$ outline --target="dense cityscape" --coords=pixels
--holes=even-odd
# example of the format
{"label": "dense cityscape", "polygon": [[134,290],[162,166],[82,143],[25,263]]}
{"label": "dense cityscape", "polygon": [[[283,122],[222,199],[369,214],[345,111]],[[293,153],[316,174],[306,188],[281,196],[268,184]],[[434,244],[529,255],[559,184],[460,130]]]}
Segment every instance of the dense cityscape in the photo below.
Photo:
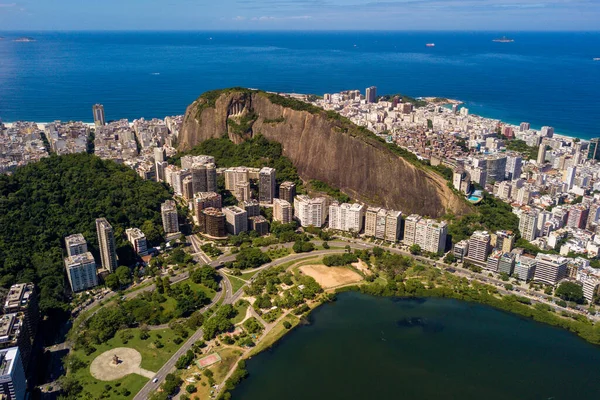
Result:
{"label": "dense cityscape", "polygon": [[[147,239],[142,226],[130,226],[117,234],[107,217],[94,220],[98,259],[92,253],[83,232],[72,232],[64,238],[64,269],[73,297],[73,318],[99,306],[99,300],[134,283],[132,289],[154,274],[153,288],[182,273],[172,266],[192,262],[219,268],[225,304],[237,304],[261,329],[242,325],[229,334],[225,328],[215,328],[214,335],[203,337],[214,348],[218,334],[222,343],[249,340],[252,346],[261,342],[255,333],[272,327],[273,321],[286,322],[290,311],[281,312],[280,297],[297,296],[310,307],[315,306],[314,293],[306,294],[313,281],[290,280],[280,288],[271,288],[275,298],[262,304],[262,286],[256,295],[252,276],[243,281],[240,270],[260,271],[273,260],[295,253],[330,250],[328,241],[358,252],[383,248],[478,281],[496,285],[504,293],[517,292],[525,299],[594,320],[600,287],[599,253],[600,249],[600,194],[598,138],[586,141],[555,134],[552,126],[534,130],[526,121],[517,126],[471,114],[458,101],[438,98],[412,99],[401,96],[377,96],[377,87],[368,87],[364,95],[357,90],[318,96],[283,94],[337,113],[382,138],[385,142],[412,153],[419,161],[441,170],[453,190],[475,207],[491,196],[509,205],[518,222],[518,231],[478,229],[463,238],[451,232],[452,216],[437,219],[353,201],[333,194],[337,189],[317,190],[311,184],[279,179],[277,170],[269,166],[221,166],[212,154],[191,155],[178,153],[177,146],[184,115],[163,118],[107,121],[103,105],[93,105],[94,124],[56,121],[44,124],[30,122],[0,123],[0,172],[10,175],[27,165],[55,155],[86,153],[127,166],[144,180],[163,183],[174,197],[161,203],[160,212],[164,244]],[[3,391],[7,399],[24,400],[40,315],[34,283],[12,285],[7,295],[0,329],[4,338],[1,349]],[[152,380],[141,387],[137,399],[157,390],[164,395],[176,393],[167,386],[178,380],[163,372],[147,371]],[[135,265],[121,265],[116,242],[121,233],[137,257]],[[231,388],[221,385],[231,373],[216,384],[210,379],[210,399]],[[328,260],[334,266],[351,264],[360,269],[363,258],[359,256],[350,261]],[[201,302],[181,316],[190,317],[201,306],[213,306],[220,298],[214,298],[206,304]],[[188,395],[196,393],[198,377],[186,377]],[[186,354],[175,353],[170,359],[190,358],[185,367],[192,365],[191,341]],[[236,249],[249,241],[251,249],[270,255]],[[210,279],[199,278],[193,282],[207,286]],[[280,239],[286,228],[292,240]],[[244,301],[254,302],[254,308],[242,305]],[[184,280],[197,273],[191,268]]]}

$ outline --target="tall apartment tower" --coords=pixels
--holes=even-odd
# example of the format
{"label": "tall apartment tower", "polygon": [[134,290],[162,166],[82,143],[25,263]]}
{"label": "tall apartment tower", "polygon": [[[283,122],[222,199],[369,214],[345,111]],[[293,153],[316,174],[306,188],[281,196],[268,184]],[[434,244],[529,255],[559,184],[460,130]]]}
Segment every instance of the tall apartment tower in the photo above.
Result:
{"label": "tall apartment tower", "polygon": [[293,215],[291,203],[283,199],[273,199],[273,220],[280,222],[283,224],[287,224],[292,222]]}
{"label": "tall apartment tower", "polygon": [[406,218],[405,223],[404,235],[403,240],[404,244],[408,245],[408,246],[412,245],[416,243],[416,238],[417,226],[422,217],[416,214],[412,214]]}
{"label": "tall apartment tower", "polygon": [[194,214],[198,223],[200,222],[202,210],[209,208],[222,209],[222,196],[215,192],[201,192],[195,194],[193,201],[194,210]]}
{"label": "tall apartment tower", "polygon": [[487,231],[475,231],[469,240],[468,253],[467,259],[472,262],[479,264],[481,266],[485,266],[485,263],[488,257],[489,250],[491,237]]}
{"label": "tall apartment tower", "polygon": [[7,314],[21,312],[24,316],[24,326],[31,343],[32,345],[36,335],[40,316],[38,299],[34,283],[20,283],[12,286],[9,290],[4,306],[4,313]]}
{"label": "tall apartment tower", "polygon": [[98,285],[97,272],[96,264],[91,252],[81,254],[65,258],[65,264],[67,275],[71,288],[74,293],[94,287]]}
{"label": "tall apartment tower", "polygon": [[528,241],[533,241],[538,235],[537,222],[538,216],[537,212],[533,211],[527,211],[522,213],[519,217],[519,230],[523,238]]}
{"label": "tall apartment tower", "polygon": [[265,167],[260,170],[259,175],[259,202],[266,204],[271,204],[275,196],[276,184],[276,170],[273,168]]}
{"label": "tall apartment tower", "polygon": [[178,214],[175,201],[171,200],[168,200],[161,204],[161,214],[163,225],[163,229],[166,234],[179,232]]}
{"label": "tall apartment tower", "polygon": [[83,235],[81,234],[75,234],[65,238],[65,243],[66,249],[68,256],[72,256],[88,252],[87,243]]}
{"label": "tall apartment tower", "polygon": [[139,256],[144,256],[148,254],[148,249],[147,240],[145,234],[138,228],[128,228],[126,231],[126,235],[134,250]]}
{"label": "tall apartment tower", "polygon": [[290,181],[286,181],[282,183],[281,184],[279,188],[279,199],[285,200],[286,201],[291,204],[292,204],[296,195],[296,184]]}
{"label": "tall apartment tower", "polygon": [[364,227],[365,231],[365,235],[369,237],[376,237],[377,225],[377,216],[381,208],[375,207],[368,207],[365,214],[365,222]]}
{"label": "tall apartment tower", "polygon": [[568,261],[566,258],[555,255],[547,254],[541,254],[541,253],[536,256],[536,265],[533,280],[539,282],[554,286],[563,278],[567,277],[567,265]]}
{"label": "tall apartment tower", "polygon": [[0,350],[0,397],[7,400],[24,400],[26,397],[26,393],[27,385],[24,365],[19,348],[17,347],[12,347],[6,349]]}
{"label": "tall apartment tower", "polygon": [[366,102],[369,103],[374,103],[376,102],[377,94],[377,89],[375,86],[371,86],[366,89]]}
{"label": "tall apartment tower", "polygon": [[109,222],[104,218],[96,219],[96,227],[98,238],[98,242],[101,259],[102,268],[110,272],[114,272],[118,266],[117,259],[115,239],[113,229]]}
{"label": "tall apartment tower", "polygon": [[154,152],[155,168],[155,177],[157,182],[161,182],[165,180],[165,175],[166,159],[166,155],[165,151],[163,147],[155,147],[153,151]]}
{"label": "tall apartment tower", "polygon": [[94,122],[96,126],[104,126],[106,123],[104,109],[103,105],[99,104],[94,104],[92,110],[93,108],[93,112]]}
{"label": "tall apartment tower", "polygon": [[225,207],[222,211],[225,216],[226,220],[226,228],[229,233],[233,235],[237,235],[243,232],[248,231],[248,213],[243,209],[239,207],[235,206]]}
{"label": "tall apartment tower", "polygon": [[540,144],[538,152],[537,163],[539,165],[541,165],[545,163],[546,151],[546,146],[543,142],[542,144]]}
{"label": "tall apartment tower", "polygon": [[344,203],[339,205],[337,202],[329,206],[329,228],[342,231],[359,233],[363,227],[363,222],[365,214],[365,206],[357,203],[353,204]]}

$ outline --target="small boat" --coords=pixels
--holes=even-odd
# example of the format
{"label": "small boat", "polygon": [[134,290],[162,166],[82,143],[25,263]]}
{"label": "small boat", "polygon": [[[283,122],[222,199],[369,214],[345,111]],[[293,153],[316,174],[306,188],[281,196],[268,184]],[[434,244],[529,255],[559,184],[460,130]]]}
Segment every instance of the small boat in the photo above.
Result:
{"label": "small boat", "polygon": [[600,61],[600,57],[596,57],[598,58],[593,58],[593,61]]}
{"label": "small boat", "polygon": [[506,43],[510,43],[514,42],[514,39],[507,38],[506,36],[502,36],[504,37],[494,39],[492,40],[493,42]]}
{"label": "small boat", "polygon": [[435,47],[435,43],[428,43],[427,42],[426,47]]}

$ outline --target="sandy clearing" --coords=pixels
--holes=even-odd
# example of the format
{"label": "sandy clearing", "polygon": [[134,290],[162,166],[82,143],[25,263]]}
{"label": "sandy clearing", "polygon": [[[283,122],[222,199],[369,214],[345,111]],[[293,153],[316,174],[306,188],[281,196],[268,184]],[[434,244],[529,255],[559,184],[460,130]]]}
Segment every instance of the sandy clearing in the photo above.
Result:
{"label": "sandy clearing", "polygon": [[[149,378],[153,377],[156,373],[141,368],[142,356],[136,349],[122,347],[109,350],[101,354],[93,360],[90,366],[90,372],[93,377],[102,381],[112,381],[133,373]],[[119,362],[116,366],[113,362],[114,355],[118,355]]]}
{"label": "sandy clearing", "polygon": [[365,262],[359,259],[358,262],[350,264],[358,270],[367,275],[368,275],[372,274]]}
{"label": "sandy clearing", "polygon": [[324,265],[307,265],[299,268],[300,271],[305,274],[312,277],[325,289],[358,282],[362,280],[362,277],[357,273],[347,268],[341,267],[328,267]]}

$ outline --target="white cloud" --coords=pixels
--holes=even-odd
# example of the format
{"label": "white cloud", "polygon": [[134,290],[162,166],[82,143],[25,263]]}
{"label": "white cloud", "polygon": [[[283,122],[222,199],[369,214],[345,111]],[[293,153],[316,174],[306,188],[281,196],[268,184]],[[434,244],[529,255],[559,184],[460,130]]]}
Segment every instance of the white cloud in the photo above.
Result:
{"label": "white cloud", "polygon": [[0,8],[8,8],[15,7],[18,5],[15,3],[0,3]]}

